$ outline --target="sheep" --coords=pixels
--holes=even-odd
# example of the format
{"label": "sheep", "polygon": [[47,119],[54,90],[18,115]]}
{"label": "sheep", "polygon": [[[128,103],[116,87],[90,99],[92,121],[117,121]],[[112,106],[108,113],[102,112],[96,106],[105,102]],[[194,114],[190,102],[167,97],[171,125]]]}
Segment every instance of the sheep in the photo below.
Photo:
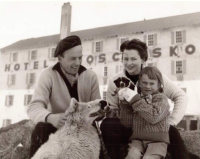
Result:
{"label": "sheep", "polygon": [[97,100],[87,103],[80,103],[75,100],[77,99],[72,98],[71,101],[70,106],[65,113],[67,114],[68,118],[63,127],[58,130],[53,134],[51,134],[48,141],[41,146],[32,158],[33,159],[99,159],[100,149],[100,140],[96,129],[92,126],[92,122],[94,121],[96,117],[91,115],[97,112],[101,109],[100,104],[99,104],[101,100]]}

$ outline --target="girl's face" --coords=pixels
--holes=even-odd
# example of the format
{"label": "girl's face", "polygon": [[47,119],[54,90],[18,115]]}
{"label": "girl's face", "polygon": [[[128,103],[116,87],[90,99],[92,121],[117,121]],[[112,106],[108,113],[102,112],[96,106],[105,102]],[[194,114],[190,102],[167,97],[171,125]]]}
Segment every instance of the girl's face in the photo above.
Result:
{"label": "girl's face", "polygon": [[143,61],[139,55],[139,52],[136,50],[124,50],[123,54],[123,58],[122,60],[125,70],[131,75],[138,75],[140,73],[141,69],[141,65],[143,62]]}
{"label": "girl's face", "polygon": [[140,84],[139,85],[141,89],[141,91],[145,96],[151,94],[155,92],[159,89],[159,85],[158,80],[156,80],[148,79],[150,78],[146,75],[148,74],[143,74],[140,80]]}

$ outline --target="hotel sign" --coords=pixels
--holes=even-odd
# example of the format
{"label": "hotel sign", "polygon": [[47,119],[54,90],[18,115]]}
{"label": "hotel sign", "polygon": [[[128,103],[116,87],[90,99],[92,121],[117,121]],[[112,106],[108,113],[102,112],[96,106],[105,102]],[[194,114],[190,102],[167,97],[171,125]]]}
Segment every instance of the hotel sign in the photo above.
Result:
{"label": "hotel sign", "polygon": [[[185,51],[186,54],[191,55],[195,53],[196,49],[194,45],[190,44],[186,46],[185,47],[185,48],[178,46],[170,46],[169,49],[169,56],[172,57],[174,56],[179,57],[179,50],[184,51]],[[94,62],[102,63],[106,62],[106,54],[104,53],[97,55],[91,55],[87,56],[86,61],[87,63],[91,65]],[[162,53],[162,49],[158,47],[151,50],[152,57],[157,58],[161,57]],[[115,52],[114,54],[113,52],[112,59],[114,61],[119,61],[121,58],[121,53]],[[98,56],[98,60],[97,62],[97,58]]]}
{"label": "hotel sign", "polygon": [[[24,70],[27,70],[29,65],[31,64],[28,62],[25,63],[20,65],[19,63],[14,64],[13,69],[15,70],[13,71],[17,71],[21,68],[24,68]],[[34,61],[33,64],[33,68],[31,69],[38,69],[39,62],[38,61]],[[11,67],[11,64],[6,64],[5,67],[5,72],[10,71]],[[47,64],[46,60],[44,60],[43,64],[43,68],[49,67],[47,65]]]}

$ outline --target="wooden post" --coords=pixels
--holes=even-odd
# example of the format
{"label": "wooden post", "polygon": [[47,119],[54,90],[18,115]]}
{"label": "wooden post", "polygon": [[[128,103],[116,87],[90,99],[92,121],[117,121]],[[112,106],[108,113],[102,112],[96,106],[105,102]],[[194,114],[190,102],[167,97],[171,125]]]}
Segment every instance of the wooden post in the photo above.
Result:
{"label": "wooden post", "polygon": [[197,117],[197,130],[199,130],[200,128],[200,117]]}
{"label": "wooden post", "polygon": [[190,122],[190,116],[185,116],[186,120],[186,130],[188,130],[189,132],[190,128],[190,124],[191,120]]}

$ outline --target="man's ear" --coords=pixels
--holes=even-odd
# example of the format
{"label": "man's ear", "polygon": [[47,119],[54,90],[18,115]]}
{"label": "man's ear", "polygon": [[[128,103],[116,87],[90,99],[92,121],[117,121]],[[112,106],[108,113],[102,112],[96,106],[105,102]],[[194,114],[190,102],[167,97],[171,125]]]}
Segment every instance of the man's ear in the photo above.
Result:
{"label": "man's ear", "polygon": [[58,56],[58,60],[59,62],[63,59],[62,58],[59,54]]}

